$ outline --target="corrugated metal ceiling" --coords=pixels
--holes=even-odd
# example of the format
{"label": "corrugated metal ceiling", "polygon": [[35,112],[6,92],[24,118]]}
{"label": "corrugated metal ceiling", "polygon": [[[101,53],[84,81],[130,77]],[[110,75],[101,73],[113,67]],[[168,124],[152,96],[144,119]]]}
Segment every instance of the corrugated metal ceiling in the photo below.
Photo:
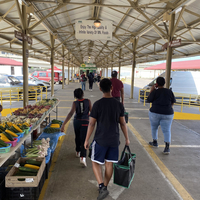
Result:
{"label": "corrugated metal ceiling", "polygon": [[[33,40],[33,45],[29,47],[29,56],[35,58],[50,61],[51,46],[50,37],[50,33],[56,36],[55,43],[55,62],[60,64],[62,56],[62,44],[65,48],[66,61],[68,52],[75,58],[74,63],[78,65],[87,59],[90,55],[98,66],[106,66],[105,62],[118,66],[119,60],[119,50],[122,49],[121,57],[123,60],[122,65],[126,65],[131,64],[132,52],[132,39],[136,38],[138,41],[136,52],[136,62],[139,63],[161,60],[165,59],[167,52],[162,50],[162,45],[166,44],[169,30],[169,22],[163,23],[163,15],[167,12],[171,14],[178,8],[183,6],[184,12],[183,12],[174,35],[174,39],[182,39],[182,45],[173,49],[173,58],[178,58],[182,57],[200,55],[200,13],[200,5],[197,0],[131,0],[87,0],[83,1],[73,0],[22,0],[29,8],[32,4],[34,8],[33,16],[26,15],[30,19],[29,28],[33,26],[37,21],[42,22],[29,31],[29,35]],[[15,30],[21,32],[22,28],[20,19],[17,8],[17,0],[0,0],[0,50],[20,54],[22,53],[22,42],[16,39],[14,35]],[[98,19],[104,21],[111,21],[113,25],[113,37],[111,41],[97,40],[93,41],[87,40],[77,40],[75,37],[75,22],[80,19],[89,20],[93,20]],[[181,11],[175,15],[175,25],[179,17]]]}

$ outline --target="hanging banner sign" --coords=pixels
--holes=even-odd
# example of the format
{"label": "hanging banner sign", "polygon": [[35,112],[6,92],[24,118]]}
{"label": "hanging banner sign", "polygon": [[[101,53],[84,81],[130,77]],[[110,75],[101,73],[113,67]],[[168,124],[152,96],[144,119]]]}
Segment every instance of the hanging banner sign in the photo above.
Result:
{"label": "hanging banner sign", "polygon": [[76,29],[75,34],[76,39],[93,40],[112,40],[112,32],[113,28],[112,27],[112,23],[109,21],[101,21],[101,25],[98,28],[94,26],[94,20],[79,20],[75,22],[77,23],[76,24],[75,29]]}
{"label": "hanging banner sign", "polygon": [[13,32],[15,33],[15,37],[21,41],[27,40],[29,44],[33,45],[32,44],[32,38],[28,36],[23,33],[17,31]]}
{"label": "hanging banner sign", "polygon": [[96,68],[96,65],[92,63],[82,63],[80,67],[83,68],[88,68],[86,67],[92,68]]}
{"label": "hanging banner sign", "polygon": [[181,44],[181,39],[177,39],[177,40],[170,41],[169,43],[169,47],[174,47],[182,45]]}

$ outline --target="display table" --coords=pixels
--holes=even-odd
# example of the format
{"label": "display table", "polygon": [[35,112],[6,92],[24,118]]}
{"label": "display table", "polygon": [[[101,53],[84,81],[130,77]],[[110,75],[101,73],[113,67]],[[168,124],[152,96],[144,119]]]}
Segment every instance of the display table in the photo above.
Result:
{"label": "display table", "polygon": [[[10,150],[10,152],[6,153],[1,153],[0,156],[0,166],[2,166],[7,160],[8,159],[13,155],[15,154],[17,149],[23,144],[25,144],[26,139],[31,136],[31,141],[33,137],[32,138],[33,131],[37,129],[40,125],[47,117],[49,114],[49,121],[50,119],[50,114],[52,111],[56,113],[56,120],[57,118],[57,114],[58,110],[57,107],[59,103],[59,101],[57,101],[54,105],[54,106],[50,108],[48,113],[41,118],[40,119],[37,125],[33,127],[32,128],[29,132],[28,134],[24,135],[24,137],[22,138],[20,138],[20,140],[15,147],[11,147]],[[56,108],[56,111],[52,110],[55,108]]]}

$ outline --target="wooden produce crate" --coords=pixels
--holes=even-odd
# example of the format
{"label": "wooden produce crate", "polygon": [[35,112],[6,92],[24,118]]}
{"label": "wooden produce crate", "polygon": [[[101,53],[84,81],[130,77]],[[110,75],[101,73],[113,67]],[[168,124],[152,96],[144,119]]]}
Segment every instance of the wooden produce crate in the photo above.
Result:
{"label": "wooden produce crate", "polygon": [[[5,186],[8,187],[37,187],[39,183],[44,171],[46,166],[45,159],[46,158],[36,158],[36,161],[40,161],[42,162],[39,170],[38,171],[37,176],[12,176],[19,170],[15,165],[17,164],[15,164],[6,176],[5,179]],[[21,163],[25,163],[26,159],[27,160],[32,158],[24,158],[20,157],[17,161],[16,163],[20,164]],[[19,179],[26,179],[23,181],[17,179]]]}

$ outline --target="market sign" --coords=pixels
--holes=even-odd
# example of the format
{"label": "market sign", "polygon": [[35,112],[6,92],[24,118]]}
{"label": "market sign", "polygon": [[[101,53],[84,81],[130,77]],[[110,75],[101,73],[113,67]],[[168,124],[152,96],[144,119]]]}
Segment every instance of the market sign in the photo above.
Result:
{"label": "market sign", "polygon": [[181,39],[177,39],[177,40],[170,41],[169,43],[169,47],[174,47],[182,45],[181,44]]}
{"label": "market sign", "polygon": [[75,35],[76,39],[93,40],[112,40],[112,23],[109,21],[101,21],[101,26],[97,28],[97,27],[94,26],[94,20],[77,20],[76,22],[75,31]]}
{"label": "market sign", "polygon": [[80,67],[80,70],[96,70],[97,68],[96,69],[96,64],[90,63],[82,63]]}
{"label": "market sign", "polygon": [[13,32],[15,33],[15,38],[19,39],[21,41],[28,41],[28,43],[32,45],[32,38],[28,36],[23,33],[17,31]]}
{"label": "market sign", "polygon": [[81,63],[81,67],[85,67],[86,66],[84,62],[82,65]]}

